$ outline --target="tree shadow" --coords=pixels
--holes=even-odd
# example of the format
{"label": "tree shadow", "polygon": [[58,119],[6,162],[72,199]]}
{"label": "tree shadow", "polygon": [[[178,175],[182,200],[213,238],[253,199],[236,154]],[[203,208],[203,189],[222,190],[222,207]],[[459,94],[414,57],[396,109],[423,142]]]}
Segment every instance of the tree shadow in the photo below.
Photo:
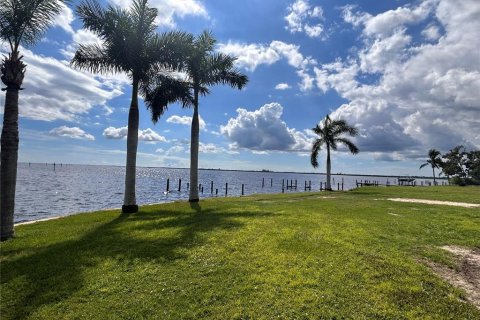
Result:
{"label": "tree shadow", "polygon": [[188,213],[160,208],[156,210],[142,211],[133,215],[123,214],[85,234],[81,238],[57,243],[40,249],[33,254],[15,259],[3,259],[0,280],[3,288],[7,288],[16,295],[8,297],[2,296],[2,312],[6,318],[24,318],[46,305],[57,303],[82,289],[85,283],[83,272],[96,266],[103,260],[109,258],[124,264],[137,259],[162,263],[170,263],[186,257],[185,249],[203,245],[207,242],[209,233],[221,229],[225,230],[238,228],[242,226],[241,218],[257,218],[269,216],[273,213],[261,212],[238,211],[233,213],[210,209],[202,210],[199,204],[191,203],[193,211]]}

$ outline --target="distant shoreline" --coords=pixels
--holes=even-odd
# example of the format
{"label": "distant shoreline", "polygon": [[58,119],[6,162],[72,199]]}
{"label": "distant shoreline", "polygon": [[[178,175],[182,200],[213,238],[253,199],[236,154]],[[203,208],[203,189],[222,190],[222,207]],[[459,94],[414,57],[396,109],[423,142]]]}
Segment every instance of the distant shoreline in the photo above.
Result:
{"label": "distant shoreline", "polygon": [[[285,171],[276,171],[270,170],[266,171],[260,170],[251,170],[229,169],[199,168],[199,170],[208,171],[240,172],[272,173],[300,174],[312,174],[327,175],[323,172],[307,172]],[[404,177],[408,177],[418,179],[432,179],[432,176],[399,175],[368,174],[349,173],[332,173],[332,176],[355,176],[376,177],[395,178]],[[70,163],[65,165],[78,166],[99,166],[122,167],[126,166],[120,165],[94,164],[74,164]],[[174,167],[166,167],[158,166],[160,167],[146,166],[136,166],[139,168],[177,169],[183,170],[187,170],[190,168]],[[437,180],[447,180],[447,177],[436,177]],[[37,164],[41,165],[45,163],[32,162],[31,164]],[[28,165],[28,162],[19,162],[27,165]],[[53,163],[48,163],[48,165],[53,165]],[[61,163],[56,163],[57,167]]]}

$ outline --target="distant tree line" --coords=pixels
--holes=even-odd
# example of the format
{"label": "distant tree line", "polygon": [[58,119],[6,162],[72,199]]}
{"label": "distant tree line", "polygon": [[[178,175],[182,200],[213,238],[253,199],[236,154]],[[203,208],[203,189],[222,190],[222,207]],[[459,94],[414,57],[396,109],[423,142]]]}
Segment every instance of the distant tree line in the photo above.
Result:
{"label": "distant tree line", "polygon": [[429,150],[429,158],[425,163],[420,166],[420,168],[429,165],[432,167],[434,180],[435,182],[435,169],[440,169],[443,174],[448,178],[450,183],[461,185],[480,185],[480,150],[472,150],[468,151],[463,145],[459,145],[442,155],[438,150],[434,149]]}

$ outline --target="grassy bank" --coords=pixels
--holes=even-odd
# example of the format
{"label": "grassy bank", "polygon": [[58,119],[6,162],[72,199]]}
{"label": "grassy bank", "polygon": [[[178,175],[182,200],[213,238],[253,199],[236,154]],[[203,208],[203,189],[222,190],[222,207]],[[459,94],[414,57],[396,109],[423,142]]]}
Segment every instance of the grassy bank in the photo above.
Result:
{"label": "grassy bank", "polygon": [[251,197],[209,199],[192,206],[184,202],[142,207],[138,214],[121,216],[117,210],[84,214],[18,227],[16,239],[3,243],[1,249],[1,318],[62,319],[200,319],[307,319],[311,318],[402,319],[480,319],[480,311],[464,300],[464,293],[445,282],[421,262],[427,260],[454,267],[453,257],[439,247],[446,244],[480,248],[480,209],[392,202],[384,199],[392,196],[480,203],[480,188],[440,187],[417,188],[401,187],[379,188],[370,187],[348,192],[265,195]]}

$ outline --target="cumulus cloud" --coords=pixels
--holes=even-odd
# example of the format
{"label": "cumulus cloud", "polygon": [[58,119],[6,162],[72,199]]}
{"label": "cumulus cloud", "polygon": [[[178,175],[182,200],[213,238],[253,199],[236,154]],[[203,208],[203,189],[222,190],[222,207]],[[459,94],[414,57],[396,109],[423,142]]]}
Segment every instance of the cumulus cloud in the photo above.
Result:
{"label": "cumulus cloud", "polygon": [[265,105],[259,109],[254,111],[248,111],[242,108],[237,108],[237,117],[229,119],[228,123],[220,128],[221,133],[232,141],[231,149],[247,149],[255,151],[303,151],[308,150],[311,146],[311,140],[303,133],[293,128],[289,128],[281,118],[283,111],[283,107],[278,103],[273,102]]}
{"label": "cumulus cloud", "polygon": [[228,43],[223,43],[219,44],[218,49],[220,52],[238,57],[236,61],[237,66],[253,72],[259,65],[271,65],[283,59],[287,60],[288,64],[297,70],[297,73],[301,80],[299,86],[302,91],[310,90],[313,86],[313,79],[309,74],[310,69],[317,64],[317,61],[310,56],[305,57],[300,51],[300,46],[279,41],[272,41],[269,45],[259,44],[247,44],[229,41]]}
{"label": "cumulus cloud", "polygon": [[317,63],[312,57],[305,57],[299,52],[300,47],[298,45],[290,44],[280,41],[272,41],[268,46],[263,44],[247,44],[229,41],[228,43],[222,43],[218,45],[218,50],[220,52],[238,57],[236,63],[240,68],[244,68],[250,71],[254,71],[258,66],[263,64],[270,65],[277,62],[283,58],[287,60],[289,64],[295,68],[306,68]]}
{"label": "cumulus cloud", "polygon": [[[426,150],[433,147],[442,150],[447,150],[458,143],[480,148],[480,137],[478,133],[480,108],[480,66],[478,57],[480,21],[480,4],[473,0],[459,1],[449,0],[427,1],[415,6],[405,6],[376,15],[353,13],[352,8],[344,9],[344,19],[363,28],[364,47],[356,51],[357,55],[345,61],[341,60],[315,67],[315,86],[323,91],[336,90],[342,98],[349,100],[333,113],[334,117],[343,118],[360,128],[359,147],[363,150],[375,152],[378,159],[386,159],[382,152],[409,154],[418,154],[418,150]],[[435,25],[429,24],[422,34],[429,42],[419,44],[412,41],[408,26],[429,22],[434,14],[436,20]]]}
{"label": "cumulus cloud", "polygon": [[237,154],[240,152],[233,150],[227,149],[223,147],[216,145],[212,143],[201,143],[200,141],[199,146],[199,152],[201,153],[220,154],[218,153],[225,154]]}
{"label": "cumulus cloud", "polygon": [[95,140],[94,136],[90,134],[87,133],[83,130],[78,127],[73,127],[61,126],[50,130],[49,134],[54,136],[72,138],[72,139],[89,140]]}
{"label": "cumulus cloud", "polygon": [[[149,128],[138,131],[138,139],[141,141],[145,141],[150,143],[163,142],[167,142],[166,138],[160,135],[153,130]],[[108,139],[126,139],[128,132],[128,126],[118,128],[110,127],[106,128],[103,133],[103,136]]]}
{"label": "cumulus cloud", "polygon": [[[67,62],[35,54],[31,50],[21,49],[27,67],[23,86],[25,90],[21,91],[20,116],[36,120],[50,121],[57,120],[75,121],[79,115],[88,113],[93,107],[106,105],[107,101],[123,94],[123,86],[128,83],[123,80],[108,76],[96,76],[70,68]],[[4,95],[0,96],[0,101],[4,99]],[[0,53],[5,53],[1,48]]]}
{"label": "cumulus cloud", "polygon": [[[191,126],[192,121],[192,117],[188,116],[182,116],[174,115],[167,118],[166,122],[169,123],[179,124],[184,125]],[[204,120],[199,115],[199,122],[200,128],[201,130],[205,130],[206,126],[206,124]]]}
{"label": "cumulus cloud", "polygon": [[[175,27],[175,18],[183,18],[187,16],[198,16],[208,18],[208,13],[204,5],[200,1],[196,0],[153,0],[149,1],[149,6],[159,9],[158,10],[158,16],[156,20],[157,24],[171,27]],[[122,7],[127,8],[131,6],[133,0],[112,0],[113,3]]]}
{"label": "cumulus cloud", "polygon": [[74,20],[74,16],[73,11],[69,7],[64,4],[60,4],[61,8],[62,8],[60,12],[55,18],[53,24],[54,26],[58,26],[64,30],[68,33],[73,34],[74,32],[72,27],[71,24]]}
{"label": "cumulus cloud", "polygon": [[295,2],[288,6],[287,10],[288,14],[284,18],[288,25],[284,28],[292,33],[304,32],[308,36],[313,38],[321,36],[324,30],[323,24],[319,22],[323,20],[323,9],[319,6],[311,6],[308,0],[296,0]]}
{"label": "cumulus cloud", "polygon": [[284,90],[289,89],[291,88],[289,84],[287,83],[280,83],[276,85],[275,88],[277,90]]}

